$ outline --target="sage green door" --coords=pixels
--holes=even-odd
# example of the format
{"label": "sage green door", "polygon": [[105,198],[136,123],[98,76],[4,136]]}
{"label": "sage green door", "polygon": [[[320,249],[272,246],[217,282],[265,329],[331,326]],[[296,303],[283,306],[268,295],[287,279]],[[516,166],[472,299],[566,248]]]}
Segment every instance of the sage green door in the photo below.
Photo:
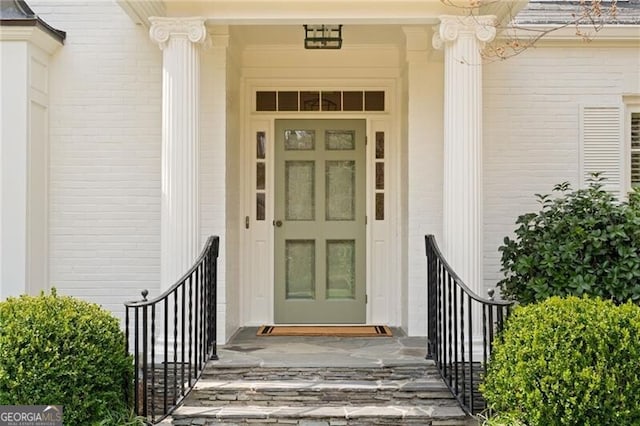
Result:
{"label": "sage green door", "polygon": [[275,195],[275,323],[362,323],[366,322],[365,289],[366,238],[365,193],[365,138],[366,124],[365,120],[276,120]]}

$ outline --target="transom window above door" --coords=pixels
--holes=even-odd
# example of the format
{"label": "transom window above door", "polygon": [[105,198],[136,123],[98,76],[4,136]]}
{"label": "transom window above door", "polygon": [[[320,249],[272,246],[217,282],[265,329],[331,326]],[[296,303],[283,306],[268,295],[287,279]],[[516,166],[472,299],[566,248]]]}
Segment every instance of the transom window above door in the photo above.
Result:
{"label": "transom window above door", "polygon": [[256,91],[256,112],[268,112],[277,111],[281,112],[302,111],[321,111],[334,112],[338,111],[353,112],[359,111],[376,112],[385,112],[385,91],[323,91]]}

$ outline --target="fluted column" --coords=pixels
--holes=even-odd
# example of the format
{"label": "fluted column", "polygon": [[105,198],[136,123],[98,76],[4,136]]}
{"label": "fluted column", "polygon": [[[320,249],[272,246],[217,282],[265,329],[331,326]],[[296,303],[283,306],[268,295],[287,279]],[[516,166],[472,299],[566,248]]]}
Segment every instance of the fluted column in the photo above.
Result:
{"label": "fluted column", "polygon": [[482,271],[483,256],[482,241],[483,226],[482,163],[482,65],[481,51],[484,43],[491,41],[495,36],[495,16],[441,16],[433,38],[433,46],[438,49],[443,48],[445,60],[444,103],[444,177],[443,200],[443,248],[446,258],[465,283],[478,294],[483,294]]}
{"label": "fluted column", "polygon": [[199,128],[200,103],[199,92],[199,45],[203,43],[206,37],[206,31],[203,18],[165,18],[151,17],[150,38],[159,44],[163,52],[162,119],[161,214],[161,288],[166,289],[185,273],[192,264],[199,252],[199,202],[198,198]]}

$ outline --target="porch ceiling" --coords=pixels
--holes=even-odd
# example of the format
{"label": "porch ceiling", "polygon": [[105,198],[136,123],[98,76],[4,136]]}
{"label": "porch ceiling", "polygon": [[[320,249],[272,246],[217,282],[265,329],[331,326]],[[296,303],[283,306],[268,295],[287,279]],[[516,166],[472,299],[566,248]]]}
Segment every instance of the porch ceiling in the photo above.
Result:
{"label": "porch ceiling", "polygon": [[[234,35],[242,45],[247,46],[280,45],[301,45],[304,37],[304,31],[301,24],[294,25],[250,25],[234,27]],[[381,45],[391,45],[402,46],[404,43],[404,34],[400,25],[345,25],[343,29],[344,46]]]}
{"label": "porch ceiling", "polygon": [[[466,9],[447,6],[442,0],[261,0],[119,0],[117,1],[136,23],[148,26],[148,16],[201,16],[206,18],[208,24],[239,25],[299,25],[305,23],[330,23],[367,25],[372,24],[437,24],[439,15],[467,13]],[[497,2],[490,2],[478,12],[482,14],[495,14],[500,20],[513,16],[526,4],[528,0],[504,0]],[[466,4],[465,0],[453,1],[458,4]]]}

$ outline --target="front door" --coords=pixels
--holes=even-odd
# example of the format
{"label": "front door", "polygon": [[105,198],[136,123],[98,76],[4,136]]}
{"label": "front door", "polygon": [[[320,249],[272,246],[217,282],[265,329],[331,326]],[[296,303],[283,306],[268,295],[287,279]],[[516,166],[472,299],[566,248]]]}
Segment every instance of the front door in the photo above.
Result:
{"label": "front door", "polygon": [[366,319],[365,290],[366,236],[365,155],[366,120],[275,120],[276,161],[275,171],[275,323],[364,323]]}

